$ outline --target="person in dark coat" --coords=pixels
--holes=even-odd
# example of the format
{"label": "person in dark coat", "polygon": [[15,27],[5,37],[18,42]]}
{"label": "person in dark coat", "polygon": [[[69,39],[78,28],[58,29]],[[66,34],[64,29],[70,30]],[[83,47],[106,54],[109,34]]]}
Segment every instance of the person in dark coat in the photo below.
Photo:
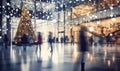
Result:
{"label": "person in dark coat", "polygon": [[71,39],[71,45],[74,45],[74,36],[72,34]]}
{"label": "person in dark coat", "polygon": [[107,44],[107,48],[109,44],[110,45],[111,45],[112,48],[112,34],[108,34],[108,36],[106,38]]}
{"label": "person in dark coat", "polygon": [[53,45],[52,47],[53,39],[52,32],[49,32],[48,39],[48,43],[50,44],[51,50],[50,52],[53,52]]}
{"label": "person in dark coat", "polygon": [[[80,71],[79,68],[82,68],[81,69],[81,71],[86,71],[85,70],[85,57],[86,53],[88,50],[88,42],[86,32],[87,32],[87,28],[85,26],[81,26],[80,34],[79,35],[78,48],[79,55],[78,56],[74,66],[73,71]],[[80,66],[81,66],[82,67],[80,67]]]}
{"label": "person in dark coat", "polygon": [[40,49],[40,52],[41,50],[42,38],[41,32],[38,33],[37,43]]}
{"label": "person in dark coat", "polygon": [[86,32],[87,32],[87,28],[84,26],[82,26],[80,32],[78,46],[79,44],[79,51],[84,52],[88,50],[88,42]]}
{"label": "person in dark coat", "polygon": [[28,38],[26,34],[22,34],[24,35],[21,37],[21,41],[24,51],[26,51],[26,46],[28,42]]}
{"label": "person in dark coat", "polygon": [[89,39],[89,43],[91,47],[93,44],[93,37],[92,35]]}
{"label": "person in dark coat", "polygon": [[105,36],[101,35],[99,37],[99,43],[101,47],[103,47],[104,37]]}
{"label": "person in dark coat", "polygon": [[9,42],[9,40],[7,34],[5,34],[3,39],[4,41],[5,47],[6,49]]}
{"label": "person in dark coat", "polygon": [[41,46],[43,42],[42,40],[42,36],[41,32],[38,32],[37,38],[37,42],[36,53],[38,62],[42,62],[41,55]]}

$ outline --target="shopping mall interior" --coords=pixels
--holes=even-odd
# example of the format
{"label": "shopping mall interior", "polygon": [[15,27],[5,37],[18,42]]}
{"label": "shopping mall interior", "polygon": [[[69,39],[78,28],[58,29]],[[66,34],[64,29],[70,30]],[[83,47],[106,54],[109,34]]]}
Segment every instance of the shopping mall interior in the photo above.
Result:
{"label": "shopping mall interior", "polygon": [[[0,71],[9,71],[7,70],[14,71],[120,71],[120,50],[119,46],[120,42],[120,0],[1,0],[0,3]],[[103,46],[99,45],[95,45],[89,46],[90,48],[89,52],[84,53],[84,54],[78,51],[77,50],[79,46],[79,39],[81,27],[82,26],[86,27],[89,32],[89,33],[86,34],[88,38],[96,36],[101,37],[99,36],[104,36]],[[33,43],[32,45],[27,45],[25,52],[20,42],[22,41],[21,38],[24,34],[33,36],[32,37]],[[49,53],[48,35],[51,32],[55,40],[53,46],[53,52]],[[37,37],[40,31],[41,33],[42,39],[42,43],[41,47],[44,47],[41,49],[37,48],[36,41],[37,43]],[[6,44],[5,45],[4,39],[6,33],[9,39],[8,45],[9,48],[4,48]],[[106,37],[108,36],[110,35],[112,36],[111,43],[108,43],[112,46],[107,46],[107,42]],[[75,37],[74,38],[74,44],[71,44],[71,40],[72,40],[71,36]],[[69,40],[65,40],[66,37]]]}
{"label": "shopping mall interior", "polygon": [[[24,6],[26,6],[26,13],[24,13],[28,16],[31,23],[30,22],[32,28],[29,28],[33,30],[35,34],[34,37],[37,35],[37,32],[41,32],[45,39],[44,41],[46,42],[47,40],[46,38],[49,32],[52,32],[54,36],[59,38],[60,39],[62,37],[68,36],[69,40],[71,36],[73,36],[75,37],[75,41],[77,42],[77,38],[79,33],[80,25],[84,25],[90,29],[91,29],[91,31],[97,34],[103,34],[107,36],[108,34],[116,31],[119,30],[120,21],[119,20],[120,16],[119,11],[120,13],[120,8],[119,4],[120,4],[119,0],[60,0],[62,1],[54,0],[32,0],[3,0],[1,3],[1,23],[0,32],[0,36],[2,39],[2,35],[7,34],[10,36],[12,41],[15,41],[15,37],[17,36],[21,36],[24,32],[17,35],[20,29],[21,29],[25,30],[22,28],[20,26],[18,31],[18,29],[19,23],[20,25],[22,21],[19,20],[21,20],[23,15],[22,16]],[[119,34],[119,32],[116,33]]]}

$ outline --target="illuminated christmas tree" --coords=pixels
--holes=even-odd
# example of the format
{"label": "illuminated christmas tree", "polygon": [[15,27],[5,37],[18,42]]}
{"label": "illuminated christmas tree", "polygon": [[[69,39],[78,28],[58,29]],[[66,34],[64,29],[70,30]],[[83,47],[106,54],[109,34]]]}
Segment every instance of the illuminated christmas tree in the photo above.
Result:
{"label": "illuminated christmas tree", "polygon": [[35,42],[36,38],[35,32],[34,32],[33,28],[29,14],[29,10],[28,12],[27,8],[25,4],[22,9],[22,12],[19,24],[17,30],[16,34],[14,40],[15,38],[15,42],[21,42],[21,37],[23,34],[30,35],[33,37],[33,41]]}

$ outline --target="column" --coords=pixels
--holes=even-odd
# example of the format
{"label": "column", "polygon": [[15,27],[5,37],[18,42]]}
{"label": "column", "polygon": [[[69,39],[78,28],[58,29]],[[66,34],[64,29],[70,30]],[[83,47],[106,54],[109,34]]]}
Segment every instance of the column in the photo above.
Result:
{"label": "column", "polygon": [[[34,0],[34,9],[35,7],[34,14],[34,27],[35,33],[36,31],[36,0]],[[36,34],[37,34],[38,33],[36,33]]]}
{"label": "column", "polygon": [[[64,40],[65,38],[65,31],[66,33],[65,28],[65,22],[66,24],[65,15],[66,15],[65,11],[66,13],[65,8],[65,4],[63,4],[63,8],[64,14]],[[64,42],[65,44],[65,39]]]}
{"label": "column", "polygon": [[2,0],[0,2],[0,43],[1,45],[2,37]]}
{"label": "column", "polygon": [[[11,19],[10,15],[11,11],[10,0],[7,0],[6,3],[6,17],[7,15],[6,20],[6,28],[7,26],[6,32],[8,36],[11,36],[11,27],[10,23]],[[10,40],[11,40],[11,39],[10,38]]]}

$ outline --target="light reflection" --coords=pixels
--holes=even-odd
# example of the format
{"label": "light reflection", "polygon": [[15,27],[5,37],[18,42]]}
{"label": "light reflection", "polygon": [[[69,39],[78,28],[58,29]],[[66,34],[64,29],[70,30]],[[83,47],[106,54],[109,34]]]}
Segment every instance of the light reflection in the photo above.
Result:
{"label": "light reflection", "polygon": [[80,57],[80,53],[78,52],[74,52],[72,58],[73,56],[73,62],[76,62],[78,57],[79,55]]}
{"label": "light reflection", "polygon": [[113,14],[111,12],[110,17],[113,17]]}
{"label": "light reflection", "polygon": [[94,31],[94,28],[93,27],[89,27],[90,32]]}
{"label": "light reflection", "polygon": [[22,64],[21,67],[21,71],[29,71],[30,67],[29,69],[30,65],[29,67],[30,64]]}
{"label": "light reflection", "polygon": [[112,56],[112,61],[115,62],[115,55]]}
{"label": "light reflection", "polygon": [[14,62],[16,61],[15,52],[13,48],[11,46],[10,51],[10,56],[11,54],[10,58],[11,56],[11,61]]}
{"label": "light reflection", "polygon": [[100,21],[97,21],[97,24],[100,24]]}
{"label": "light reflection", "polygon": [[110,19],[113,21],[116,21],[116,19],[114,18]]}
{"label": "light reflection", "polygon": [[104,57],[104,63],[106,63],[106,57]]}
{"label": "light reflection", "polygon": [[54,63],[58,64],[59,62],[59,58],[58,60],[59,54],[58,56],[57,52],[53,53],[53,55],[52,59],[53,63]]}
{"label": "light reflection", "polygon": [[107,50],[105,50],[104,53],[104,64],[106,62],[107,52]]}
{"label": "light reflection", "polygon": [[113,7],[110,7],[111,10],[113,10]]}
{"label": "light reflection", "polygon": [[[44,48],[46,49],[41,49],[41,58],[46,61],[47,61],[48,57],[48,52],[51,52],[49,50],[51,49],[47,50],[49,48]],[[48,45],[44,45],[40,47],[42,48],[43,46],[46,47],[50,47]]]}
{"label": "light reflection", "polygon": [[90,53],[87,53],[87,57],[90,58],[91,58],[91,57]]}
{"label": "light reflection", "polygon": [[94,57],[95,53],[95,47],[93,45],[92,50],[92,54]]}
{"label": "light reflection", "polygon": [[105,58],[107,55],[107,51],[105,49],[104,54]]}
{"label": "light reflection", "polygon": [[73,62],[76,62],[78,55],[79,57],[78,46],[75,44],[73,48],[73,53],[72,58],[73,56]]}
{"label": "light reflection", "polygon": [[107,10],[104,10],[105,13]]}
{"label": "light reflection", "polygon": [[106,61],[108,62],[108,66],[112,65],[111,64],[110,60]]}
{"label": "light reflection", "polygon": [[91,54],[90,59],[92,62],[93,60],[93,56]]}
{"label": "light reflection", "polygon": [[37,50],[37,61],[41,61],[41,52],[39,48]]}

